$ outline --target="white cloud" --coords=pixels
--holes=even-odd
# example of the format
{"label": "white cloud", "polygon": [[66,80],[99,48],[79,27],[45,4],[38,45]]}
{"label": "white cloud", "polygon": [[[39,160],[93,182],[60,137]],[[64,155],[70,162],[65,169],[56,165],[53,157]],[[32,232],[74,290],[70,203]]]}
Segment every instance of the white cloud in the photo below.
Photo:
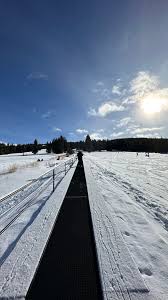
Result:
{"label": "white cloud", "polygon": [[55,127],[53,127],[53,131],[56,132],[61,132],[62,130],[62,129]]}
{"label": "white cloud", "polygon": [[106,139],[108,138],[104,136],[99,132],[94,132],[90,134],[90,138],[93,140],[99,140]]}
{"label": "white cloud", "polygon": [[106,117],[109,114],[113,112],[117,112],[126,110],[125,109],[124,106],[120,105],[115,104],[117,103],[111,102],[108,102],[104,103],[99,106],[97,112],[95,109],[91,108],[88,113],[89,115],[94,116]]}
{"label": "white cloud", "polygon": [[92,93],[97,94],[97,96],[99,95],[101,97],[106,97],[104,98],[110,97],[111,93],[110,89],[104,87],[104,84],[100,85],[101,84],[97,85],[97,87],[92,89]]}
{"label": "white cloud", "polygon": [[120,137],[125,134],[123,133],[125,132],[113,132],[110,136],[111,138],[115,138]]}
{"label": "white cloud", "polygon": [[34,73],[30,73],[27,77],[28,80],[48,80],[48,75],[40,72],[32,72]]}
{"label": "white cloud", "polygon": [[123,127],[127,125],[129,125],[127,124],[131,122],[131,118],[129,117],[124,117],[126,118],[122,118],[118,123],[116,126],[116,127],[121,128],[119,127]]}
{"label": "white cloud", "polygon": [[133,134],[140,134],[148,132],[153,132],[160,131],[164,129],[164,127],[153,127],[149,128],[138,128],[132,131]]}
{"label": "white cloud", "polygon": [[76,132],[80,134],[84,134],[88,133],[88,130],[84,129],[76,129]]}
{"label": "white cloud", "polygon": [[91,116],[96,116],[97,114],[96,110],[92,108],[90,108],[88,112],[88,115]]}
{"label": "white cloud", "polygon": [[156,89],[159,85],[159,81],[157,76],[153,75],[148,72],[140,71],[137,75],[130,83],[130,92],[134,95],[135,99],[142,97],[146,94]]}
{"label": "white cloud", "polygon": [[123,99],[122,104],[122,105],[133,104],[136,102],[135,97],[134,98],[131,94],[131,96],[128,97],[128,96]]}
{"label": "white cloud", "polygon": [[120,87],[118,85],[114,85],[112,88],[112,93],[114,94],[121,95]]}
{"label": "white cloud", "polygon": [[145,134],[141,133],[143,134],[136,134],[135,137],[140,138],[160,138],[160,135],[157,133],[149,133]]}
{"label": "white cloud", "polygon": [[123,105],[127,105],[132,104],[139,103],[140,107],[140,109],[144,111],[145,113],[150,114],[157,113],[168,110],[168,88],[160,88],[160,82],[158,77],[148,72],[140,71],[136,76],[129,84],[130,87],[127,91],[127,96],[123,99],[122,104]]}
{"label": "white cloud", "polygon": [[125,131],[128,133],[130,133],[137,129],[138,127],[139,129],[139,126],[135,124],[132,124],[128,125],[128,126]]}

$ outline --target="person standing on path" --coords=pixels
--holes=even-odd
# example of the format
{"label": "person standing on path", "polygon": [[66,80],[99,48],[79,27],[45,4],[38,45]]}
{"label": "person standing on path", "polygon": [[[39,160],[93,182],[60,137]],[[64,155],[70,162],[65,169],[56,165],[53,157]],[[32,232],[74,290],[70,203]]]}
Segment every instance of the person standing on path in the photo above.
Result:
{"label": "person standing on path", "polygon": [[84,165],[83,164],[82,158],[83,154],[82,151],[79,151],[77,154],[79,167],[80,166]]}

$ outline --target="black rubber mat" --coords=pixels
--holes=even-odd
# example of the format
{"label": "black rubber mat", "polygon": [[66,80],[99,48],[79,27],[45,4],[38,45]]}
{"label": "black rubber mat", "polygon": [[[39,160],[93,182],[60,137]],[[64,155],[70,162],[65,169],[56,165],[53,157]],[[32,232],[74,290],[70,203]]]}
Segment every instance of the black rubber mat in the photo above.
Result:
{"label": "black rubber mat", "polygon": [[64,200],[58,217],[51,235],[37,271],[28,292],[26,299],[61,299],[73,300],[88,299],[86,300],[102,299],[102,296],[97,263],[90,211],[84,171],[83,167],[77,166],[75,172]]}

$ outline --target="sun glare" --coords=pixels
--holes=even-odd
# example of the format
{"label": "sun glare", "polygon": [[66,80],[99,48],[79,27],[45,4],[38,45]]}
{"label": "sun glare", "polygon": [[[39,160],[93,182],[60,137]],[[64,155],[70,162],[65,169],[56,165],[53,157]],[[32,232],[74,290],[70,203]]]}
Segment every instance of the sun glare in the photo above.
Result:
{"label": "sun glare", "polygon": [[156,98],[149,96],[146,97],[142,100],[141,107],[146,114],[152,114],[159,113],[161,112],[163,108],[165,103],[165,99],[164,99],[160,97],[156,97]]}

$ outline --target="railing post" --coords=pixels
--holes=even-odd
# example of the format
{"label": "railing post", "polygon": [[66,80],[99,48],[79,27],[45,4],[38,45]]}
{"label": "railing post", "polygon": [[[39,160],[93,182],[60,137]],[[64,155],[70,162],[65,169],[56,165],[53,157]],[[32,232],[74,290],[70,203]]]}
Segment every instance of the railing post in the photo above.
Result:
{"label": "railing post", "polygon": [[54,187],[55,189],[54,185],[55,177],[54,168],[53,170],[53,193],[54,191]]}

